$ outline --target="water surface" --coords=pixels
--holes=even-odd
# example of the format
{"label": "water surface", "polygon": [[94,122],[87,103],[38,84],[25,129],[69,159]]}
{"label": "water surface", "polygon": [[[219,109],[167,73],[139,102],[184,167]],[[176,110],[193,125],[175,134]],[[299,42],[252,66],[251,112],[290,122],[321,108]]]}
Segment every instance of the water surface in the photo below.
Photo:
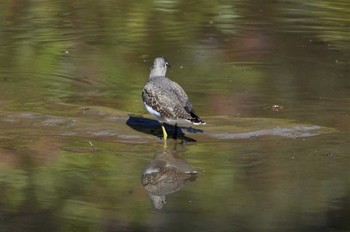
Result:
{"label": "water surface", "polygon": [[[32,2],[16,1],[1,1],[0,6],[0,104],[0,231],[350,231],[350,173],[349,169],[350,95],[349,62],[350,56],[349,3],[345,1],[233,1],[229,2],[171,1],[89,1],[81,2],[44,0]],[[154,57],[166,56],[172,66],[167,76],[177,82],[186,90],[197,112],[208,124],[201,127],[181,125],[182,136],[177,141],[170,139],[164,146],[159,125],[145,110],[141,98],[141,90],[147,80],[150,66]],[[160,176],[168,181],[166,185],[153,185],[159,188],[151,192],[167,202],[159,207],[152,200],[143,174],[158,173],[174,173],[178,176]],[[170,135],[174,128],[167,126]]]}

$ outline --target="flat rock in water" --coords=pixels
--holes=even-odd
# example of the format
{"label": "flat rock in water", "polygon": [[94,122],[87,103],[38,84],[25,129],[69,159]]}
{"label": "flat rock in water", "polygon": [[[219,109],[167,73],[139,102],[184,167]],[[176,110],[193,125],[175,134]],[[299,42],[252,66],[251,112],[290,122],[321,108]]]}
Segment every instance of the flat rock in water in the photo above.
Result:
{"label": "flat rock in water", "polygon": [[[49,135],[70,137],[69,136],[87,137],[96,139],[101,138],[107,140],[111,139],[116,142],[139,143],[152,142],[157,137],[161,137],[161,129],[159,123],[150,117],[141,115],[137,116],[106,107],[65,105],[63,106],[69,109],[66,116],[61,112],[54,115],[51,114],[31,112],[2,112],[0,124],[2,128],[2,133],[4,136],[13,134],[25,136],[45,136]],[[269,118],[251,118],[229,117],[206,117],[207,125],[199,126],[195,126],[188,124],[179,125],[180,138],[184,138],[188,141],[206,141],[225,140],[246,139],[270,136],[293,138],[316,136],[322,134],[335,132],[335,129],[309,124],[304,124],[292,120]],[[168,124],[167,129],[170,136],[174,130],[174,126]]]}

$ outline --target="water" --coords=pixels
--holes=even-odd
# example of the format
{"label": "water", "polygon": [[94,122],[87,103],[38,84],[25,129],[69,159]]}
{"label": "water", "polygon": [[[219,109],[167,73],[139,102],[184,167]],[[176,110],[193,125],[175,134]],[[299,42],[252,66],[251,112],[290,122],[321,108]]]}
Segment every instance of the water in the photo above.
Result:
{"label": "water", "polygon": [[[350,185],[349,172],[350,93],[349,65],[350,53],[349,10],[350,4],[346,1],[238,1],[225,2],[171,1],[116,2],[112,1],[79,2],[45,0],[32,2],[2,1],[0,5],[0,104],[0,231],[350,231]],[[178,141],[170,140],[164,146],[159,125],[147,113],[141,101],[141,89],[146,82],[153,57],[165,55],[172,66],[167,75],[183,86],[200,116],[207,122],[207,126],[195,127],[181,125],[182,134]],[[170,176],[166,185],[159,184],[155,192],[167,203],[157,207],[153,204],[142,176],[146,170],[176,174],[178,178]],[[183,178],[186,172],[194,172],[193,177]],[[174,128],[169,126],[168,131],[171,136]]]}

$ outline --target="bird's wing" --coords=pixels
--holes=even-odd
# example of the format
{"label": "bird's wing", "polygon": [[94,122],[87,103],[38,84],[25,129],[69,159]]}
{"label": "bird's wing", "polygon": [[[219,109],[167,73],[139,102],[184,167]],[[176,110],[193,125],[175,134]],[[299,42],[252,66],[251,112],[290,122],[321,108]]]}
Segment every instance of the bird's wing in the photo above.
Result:
{"label": "bird's wing", "polygon": [[187,95],[181,86],[176,83],[177,82],[171,81],[173,86],[172,88],[177,96],[178,96],[179,102],[181,102],[181,108],[185,110],[187,114],[187,118],[185,118],[191,122],[191,123],[196,124],[205,124],[205,122],[200,119],[198,115],[196,115],[196,114],[189,99]]}
{"label": "bird's wing", "polygon": [[151,79],[145,86],[142,92],[143,101],[149,106],[153,108],[156,111],[160,113],[161,117],[165,118],[180,119],[185,119],[190,120],[192,117],[190,113],[185,109],[188,99],[187,95],[181,87],[176,83],[162,76],[162,78],[156,82]]}

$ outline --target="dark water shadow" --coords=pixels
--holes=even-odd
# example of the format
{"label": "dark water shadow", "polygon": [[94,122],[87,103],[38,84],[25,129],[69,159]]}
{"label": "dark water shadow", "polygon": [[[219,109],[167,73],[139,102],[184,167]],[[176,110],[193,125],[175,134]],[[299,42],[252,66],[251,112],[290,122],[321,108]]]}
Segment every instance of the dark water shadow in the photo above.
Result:
{"label": "dark water shadow", "polygon": [[[141,116],[133,115],[129,115],[129,117],[127,121],[126,122],[127,125],[137,131],[156,136],[163,139],[163,135],[161,127],[159,122],[156,120],[145,118]],[[184,132],[185,131],[188,133],[203,133],[203,130],[197,129],[190,127],[177,127],[177,136],[175,136],[175,126],[173,125],[167,124],[165,123],[164,125],[168,134],[169,138],[176,138],[188,142],[198,142],[194,139],[186,136]]]}
{"label": "dark water shadow", "polygon": [[141,179],[141,183],[147,192],[152,205],[156,209],[162,209],[167,203],[166,199],[167,195],[177,192],[181,189],[188,183],[196,180],[197,176],[201,171],[196,170],[183,158],[177,155],[176,146],[175,149],[171,150],[164,149],[162,153],[158,155],[146,166],[142,172]]}

